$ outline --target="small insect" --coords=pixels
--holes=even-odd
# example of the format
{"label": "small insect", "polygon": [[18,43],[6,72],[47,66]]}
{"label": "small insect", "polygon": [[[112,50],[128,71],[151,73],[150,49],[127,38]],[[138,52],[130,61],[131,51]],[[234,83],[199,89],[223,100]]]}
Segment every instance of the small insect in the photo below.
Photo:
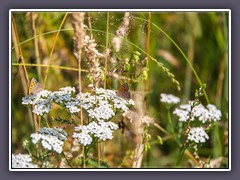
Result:
{"label": "small insect", "polygon": [[129,87],[127,83],[123,83],[125,84],[121,84],[123,85],[118,89],[117,94],[118,96],[124,99],[130,99],[130,91]]}
{"label": "small insect", "polygon": [[35,95],[42,90],[42,85],[34,78],[32,78],[29,86],[29,95]]}

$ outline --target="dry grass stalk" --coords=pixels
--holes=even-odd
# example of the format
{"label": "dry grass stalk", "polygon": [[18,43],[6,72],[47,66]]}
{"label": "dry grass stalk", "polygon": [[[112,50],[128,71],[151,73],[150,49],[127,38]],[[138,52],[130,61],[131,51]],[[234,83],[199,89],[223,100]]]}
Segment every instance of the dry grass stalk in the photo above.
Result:
{"label": "dry grass stalk", "polygon": [[128,35],[130,22],[130,14],[129,12],[125,12],[123,20],[120,26],[117,30],[116,32],[116,36],[112,39],[113,49],[114,47],[115,51],[119,52],[121,48],[122,44],[122,38],[126,37]]}
{"label": "dry grass stalk", "polygon": [[84,38],[84,48],[87,60],[87,62],[89,69],[89,74],[92,79],[94,83],[94,87],[97,87],[98,82],[102,79],[103,72],[100,66],[99,59],[104,57],[104,55],[98,52],[98,50],[96,48],[97,44],[96,44],[94,39],[92,39],[88,36],[86,35]]}
{"label": "dry grass stalk", "polygon": [[[34,48],[36,60],[37,64],[41,64],[40,56],[39,51],[38,40],[39,39],[35,36],[37,36],[35,24],[35,21],[38,16],[38,14],[33,12],[31,12],[31,24],[33,36],[34,37],[35,37],[37,38],[34,38]],[[37,66],[37,70],[39,79],[40,81],[41,73],[41,67]]]}
{"label": "dry grass stalk", "polygon": [[[74,54],[77,60],[78,60],[78,64],[79,74],[78,73],[79,79],[78,77],[79,85],[79,92],[83,91],[82,90],[81,77],[81,59],[82,49],[84,45],[84,43],[83,41],[85,33],[84,28],[84,17],[85,13],[81,12],[75,12],[73,13],[72,14],[72,19],[73,17],[72,23],[74,31]],[[80,124],[83,125],[83,120],[82,105],[80,108]],[[86,167],[85,162],[85,158],[83,155],[83,165],[84,169]],[[82,154],[84,154],[84,145],[82,148]],[[81,101],[81,95],[80,97],[80,103]]]}
{"label": "dry grass stalk", "polygon": [[83,40],[85,35],[84,26],[84,17],[85,13],[81,12],[75,12],[73,13],[72,14],[72,23],[74,31],[74,39],[73,37],[74,43],[74,54],[77,60],[78,58],[79,60],[79,53],[81,53],[81,49],[83,48]]}
{"label": "dry grass stalk", "polygon": [[133,98],[135,102],[135,111],[129,111],[125,113],[124,114],[125,118],[129,120],[130,124],[129,122],[130,135],[132,138],[132,140],[135,145],[134,155],[133,160],[133,168],[140,168],[142,163],[143,156],[144,150],[144,144],[143,140],[144,136],[144,130],[145,126],[149,124],[149,122],[153,121],[151,117],[145,116],[145,114],[146,110],[144,104],[141,102],[144,102],[144,95],[142,95],[135,93]]}

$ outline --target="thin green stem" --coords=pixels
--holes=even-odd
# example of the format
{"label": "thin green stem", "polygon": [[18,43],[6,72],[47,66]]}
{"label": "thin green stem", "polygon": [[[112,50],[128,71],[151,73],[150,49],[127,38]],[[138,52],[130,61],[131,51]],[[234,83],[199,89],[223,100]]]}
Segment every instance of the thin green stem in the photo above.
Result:
{"label": "thin green stem", "polygon": [[98,139],[99,138],[94,138],[94,139],[91,144],[87,147],[84,153],[85,158],[86,158],[89,151],[96,143]]}
{"label": "thin green stem", "polygon": [[188,147],[188,144],[184,145],[180,150],[180,152],[177,159],[176,165],[179,166],[181,160],[185,151]]}
{"label": "thin green stem", "polygon": [[106,89],[107,80],[106,79],[107,73],[107,69],[108,55],[108,50],[109,36],[109,32],[108,34],[109,30],[109,12],[107,12],[107,23],[106,27],[107,25],[106,30],[106,41],[105,50],[106,52],[105,57],[105,61],[104,66],[105,64],[104,79],[104,89]]}
{"label": "thin green stem", "polygon": [[171,133],[174,134],[174,128],[173,127],[171,115],[170,109],[168,106],[167,111],[168,117],[168,121]]}
{"label": "thin green stem", "polygon": [[[50,128],[50,127],[46,118],[44,114],[43,116],[41,116],[45,123],[48,128]],[[39,127],[40,126],[39,128],[41,127],[39,123]]]}

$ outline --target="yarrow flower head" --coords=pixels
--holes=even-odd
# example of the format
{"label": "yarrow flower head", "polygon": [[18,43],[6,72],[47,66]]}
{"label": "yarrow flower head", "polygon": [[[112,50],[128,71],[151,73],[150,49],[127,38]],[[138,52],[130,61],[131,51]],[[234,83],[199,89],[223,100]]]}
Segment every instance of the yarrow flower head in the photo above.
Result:
{"label": "yarrow flower head", "polygon": [[215,105],[209,104],[206,109],[202,104],[199,104],[193,107],[193,102],[191,101],[190,100],[188,104],[181,105],[180,108],[176,108],[173,113],[174,114],[175,114],[179,117],[179,121],[183,121],[183,122],[196,120],[197,119],[203,123],[214,121],[217,121],[221,119],[221,111],[217,109]]}
{"label": "yarrow flower head", "polygon": [[91,95],[90,93],[84,93],[80,92],[76,97],[75,95],[75,88],[70,87],[61,88],[59,91],[50,92],[52,91],[43,90],[36,95],[32,96],[22,97],[22,104],[27,105],[33,105],[33,112],[36,114],[41,116],[47,113],[49,113],[52,107],[52,103],[54,102],[58,104],[63,107],[67,108],[71,114],[78,113],[81,105],[83,109],[85,109],[88,114],[88,116],[99,121],[102,120],[108,120],[115,116],[116,112],[122,111],[125,112],[130,108],[128,107],[134,105],[134,101],[132,99],[126,100],[122,98],[117,96],[114,90],[107,90],[100,88],[96,89],[95,95]]}
{"label": "yarrow flower head", "polygon": [[31,134],[32,141],[35,145],[40,140],[43,147],[44,148],[48,150],[52,150],[58,153],[59,154],[62,152],[63,148],[64,142],[67,138],[67,134],[66,133],[63,129],[59,128],[53,128],[55,129],[49,128],[44,127],[44,128],[41,129],[36,133]]}
{"label": "yarrow flower head", "polygon": [[206,142],[207,139],[209,139],[209,137],[205,131],[203,127],[194,127],[190,129],[188,133],[187,138],[188,140],[193,141],[196,143],[202,143]]}
{"label": "yarrow flower head", "polygon": [[112,122],[106,122],[102,121],[96,122],[93,121],[87,125],[79,126],[75,128],[75,131],[73,135],[73,139],[74,137],[79,143],[85,145],[83,146],[89,145],[92,143],[93,137],[99,138],[100,140],[104,141],[109,140],[113,138],[113,130],[117,130],[119,126]]}
{"label": "yarrow flower head", "polygon": [[217,109],[216,106],[215,106],[211,104],[210,104],[206,106],[208,107],[207,108],[209,113],[210,118],[212,121],[216,121],[220,120],[222,115],[220,110]]}
{"label": "yarrow flower head", "polygon": [[38,168],[38,165],[32,163],[32,157],[31,159],[30,155],[26,154],[18,154],[16,155],[12,154],[12,168]]}
{"label": "yarrow flower head", "polygon": [[95,96],[88,93],[81,93],[77,95],[77,99],[82,102],[82,108],[86,110],[89,116],[90,117],[99,121],[106,120],[108,120],[115,116],[117,112],[121,111],[125,112],[129,110],[129,106],[130,106],[134,105],[134,101],[132,99],[126,100],[122,98],[117,96],[115,91],[113,90],[106,90],[102,88],[97,88],[95,94]]}
{"label": "yarrow flower head", "polygon": [[177,97],[171,94],[169,94],[162,93],[160,94],[161,98],[160,101],[167,104],[178,104],[180,101],[181,100]]}
{"label": "yarrow flower head", "polygon": [[35,95],[30,95],[22,98],[22,104],[27,105],[33,105],[33,112],[36,114],[41,116],[45,114],[45,113],[49,113],[52,107],[51,102],[48,98],[50,94],[51,96],[51,91],[45,90],[43,90],[41,91]]}

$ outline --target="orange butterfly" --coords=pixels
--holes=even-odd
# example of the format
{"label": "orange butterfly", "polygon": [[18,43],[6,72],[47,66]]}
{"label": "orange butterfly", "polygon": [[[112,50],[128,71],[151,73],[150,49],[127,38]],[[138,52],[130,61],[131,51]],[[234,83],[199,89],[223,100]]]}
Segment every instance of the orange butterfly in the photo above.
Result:
{"label": "orange butterfly", "polygon": [[123,85],[118,89],[117,94],[118,96],[124,99],[130,99],[130,91],[129,87],[127,83],[123,83],[125,84],[121,84]]}
{"label": "orange butterfly", "polygon": [[42,87],[40,83],[34,78],[32,78],[29,86],[29,95],[35,95],[42,90]]}

